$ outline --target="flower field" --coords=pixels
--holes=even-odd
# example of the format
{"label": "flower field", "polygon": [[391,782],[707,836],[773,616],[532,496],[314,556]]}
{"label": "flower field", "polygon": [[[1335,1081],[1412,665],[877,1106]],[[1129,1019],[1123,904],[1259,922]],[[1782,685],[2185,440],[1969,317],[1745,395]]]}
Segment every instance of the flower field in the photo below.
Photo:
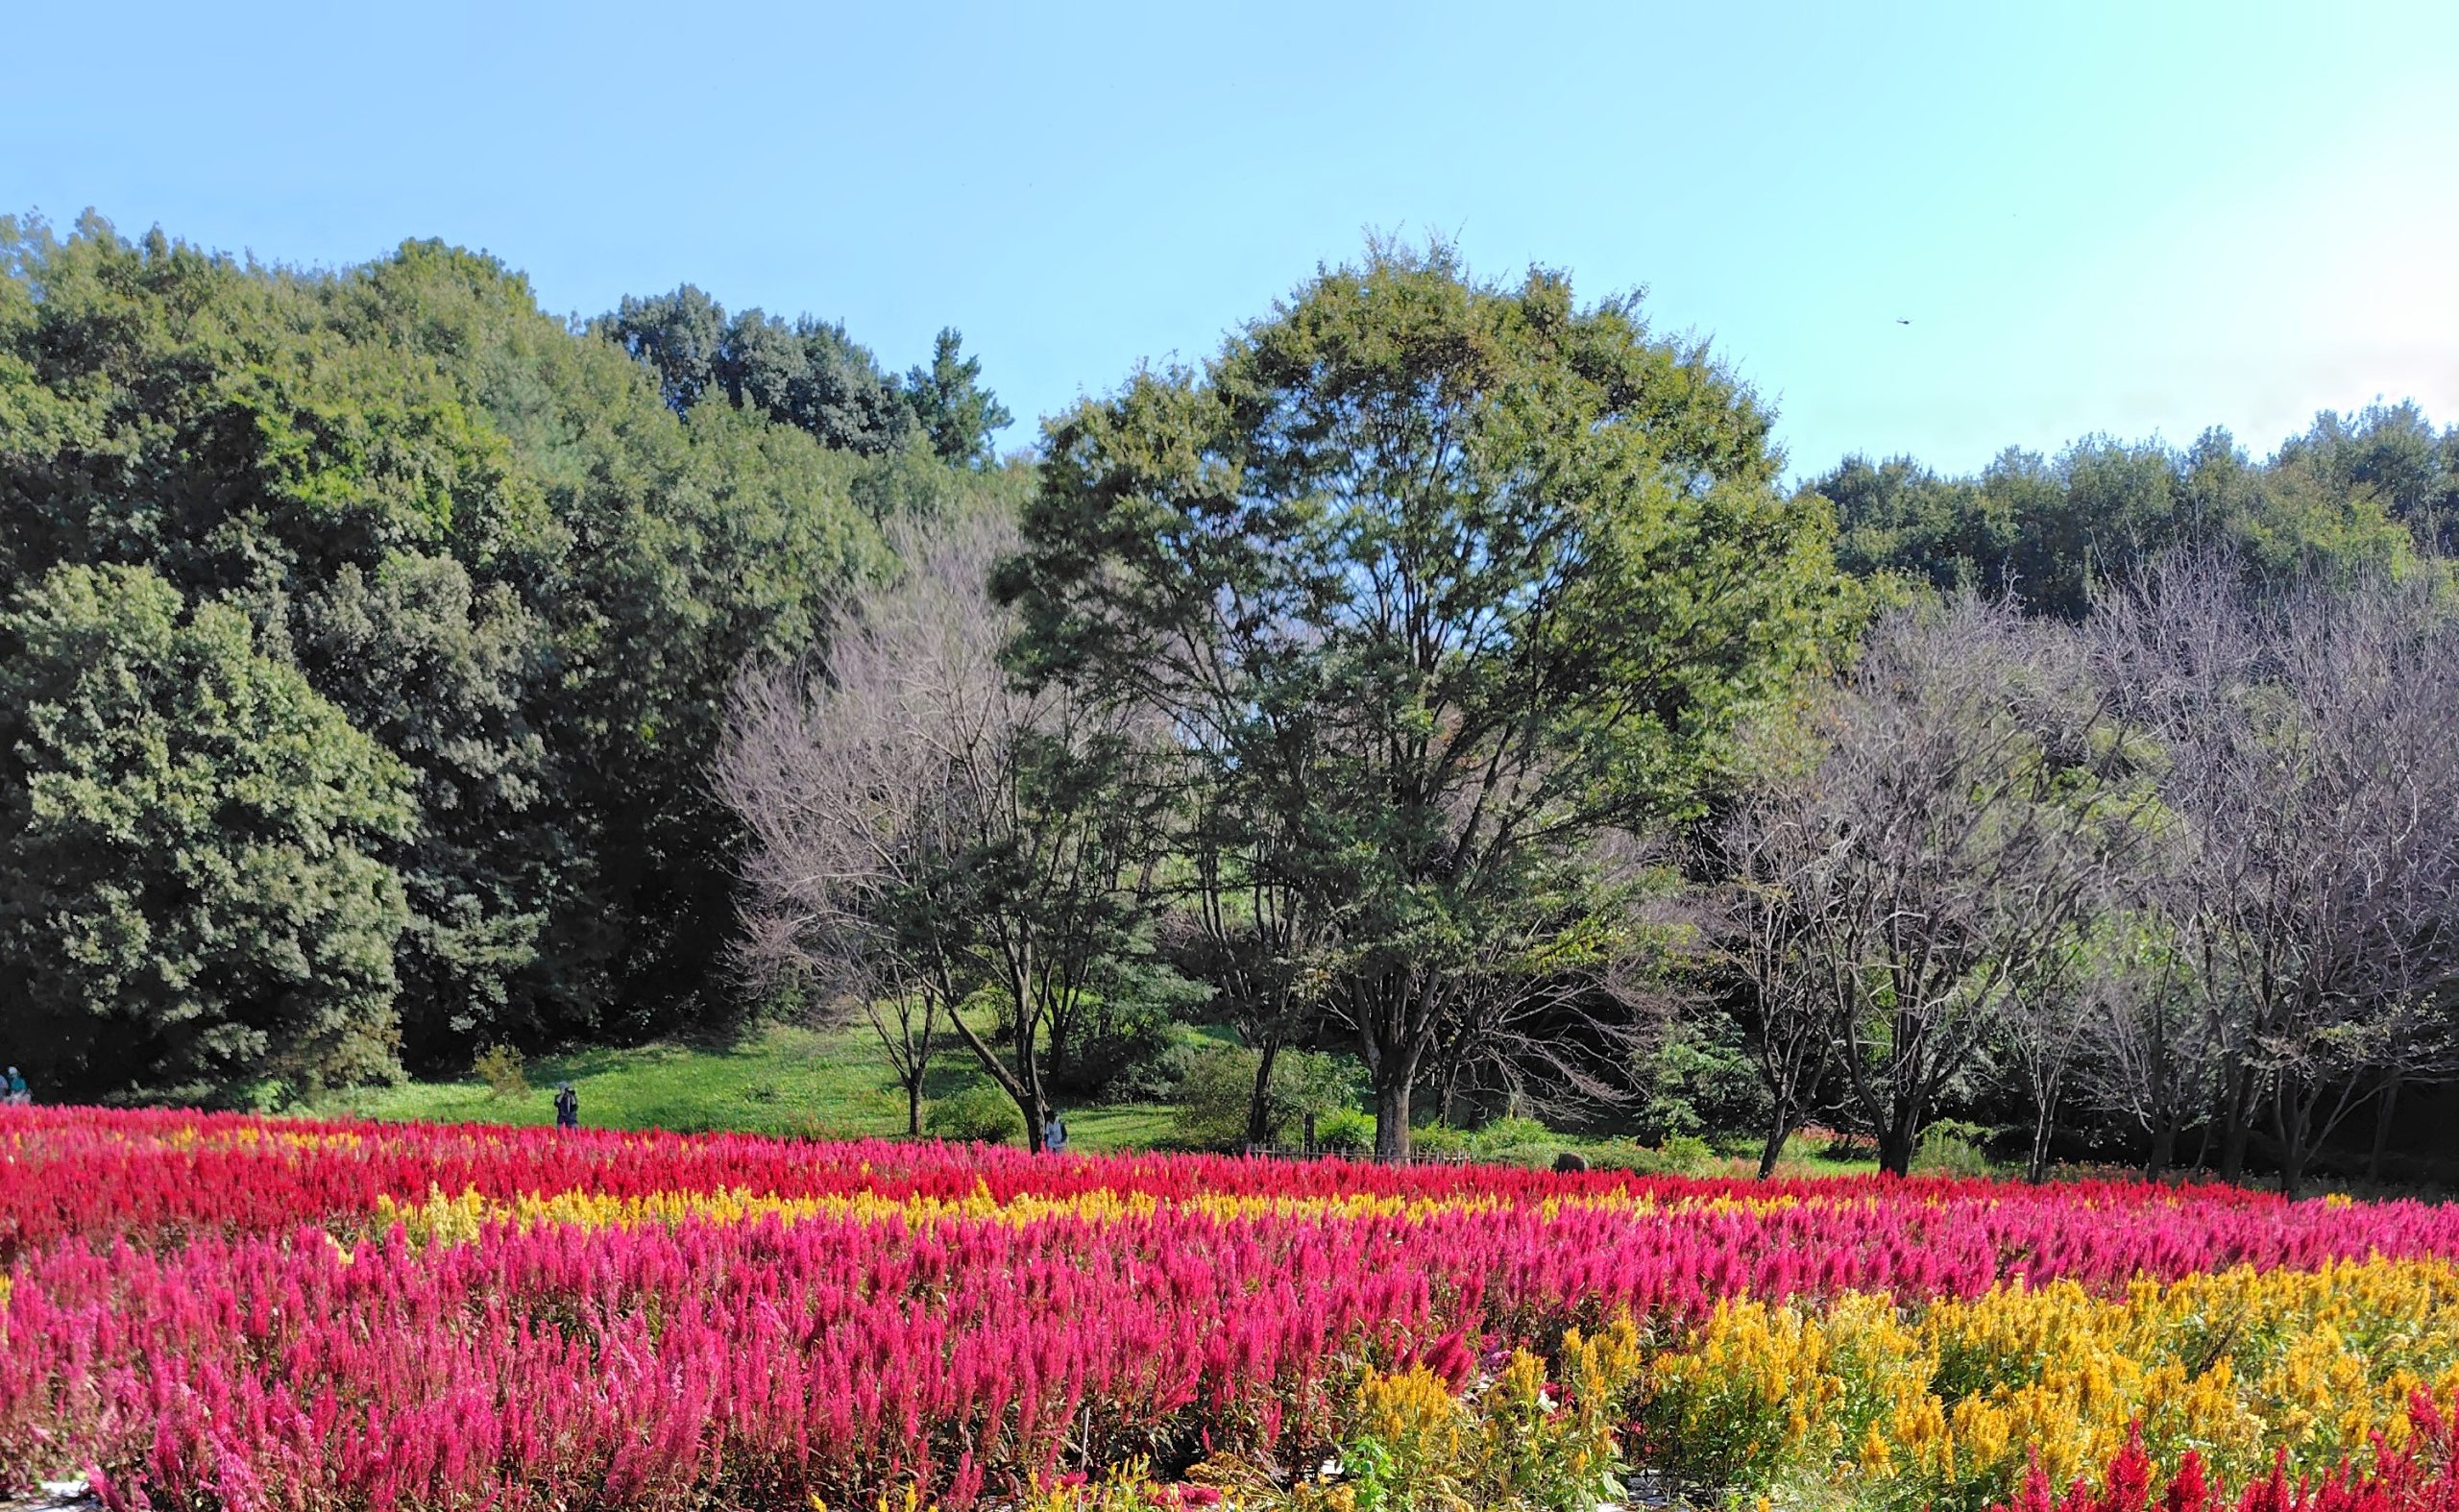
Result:
{"label": "flower field", "polygon": [[1838,1180],[1766,1185],[1483,1168],[1400,1169],[1186,1157],[1035,1158],[998,1148],[262,1121],[218,1115],[0,1109],[0,1493],[74,1473],[113,1508],[1114,1508],[1228,1503],[1261,1508],[1594,1507],[1598,1501],[2088,1512],[2459,1507],[2459,1211],[2417,1204],[2297,1203],[2228,1188]]}

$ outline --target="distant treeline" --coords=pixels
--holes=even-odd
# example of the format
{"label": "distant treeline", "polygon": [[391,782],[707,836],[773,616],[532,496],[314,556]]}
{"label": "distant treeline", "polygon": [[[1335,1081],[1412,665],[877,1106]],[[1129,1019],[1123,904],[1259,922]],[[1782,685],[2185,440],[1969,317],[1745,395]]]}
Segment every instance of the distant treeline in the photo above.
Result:
{"label": "distant treeline", "polygon": [[2372,405],[2354,416],[2325,413],[2264,462],[2252,458],[2225,429],[2207,430],[2183,451],[2156,442],[2129,443],[2099,436],[2077,443],[2053,459],[2010,448],[1976,476],[1944,476],[1905,456],[1875,462],[1856,455],[1808,485],[1837,509],[1838,564],[1859,573],[1889,573],[1942,589],[1969,587],[1992,596],[2011,594],[2035,612],[2079,620],[2098,588],[2178,545],[2224,549],[2273,578],[2296,575],[2345,581],[2377,571],[2398,572],[2422,554],[2447,556],[2459,542],[2459,427],[2437,432],[2415,403]]}

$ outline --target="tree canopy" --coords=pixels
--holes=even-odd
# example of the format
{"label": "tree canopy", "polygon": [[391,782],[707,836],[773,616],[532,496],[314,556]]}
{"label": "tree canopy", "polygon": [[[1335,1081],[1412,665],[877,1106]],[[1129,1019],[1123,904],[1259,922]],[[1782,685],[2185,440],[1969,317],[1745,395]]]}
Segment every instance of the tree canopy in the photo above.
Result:
{"label": "tree canopy", "polygon": [[[670,408],[665,371],[541,312],[524,280],[491,259],[424,241],[358,269],[317,274],[240,262],[152,234],[132,242],[91,216],[63,236],[40,222],[0,225],[0,595],[23,621],[72,581],[61,570],[138,571],[147,589],[91,589],[225,646],[240,631],[249,654],[301,684],[333,725],[380,750],[410,816],[356,841],[407,916],[384,932],[386,962],[352,990],[394,1017],[413,1064],[451,1063],[481,1043],[638,1036],[725,1021],[744,1005],[718,963],[733,919],[738,828],[705,778],[726,689],[744,658],[812,642],[831,596],[887,565],[883,520],[1015,493],[1010,474],[941,462],[925,445],[882,451],[873,441],[913,431],[893,383],[883,402],[790,382],[785,424],[764,402]],[[14,1052],[54,1085],[101,1089],[157,1084],[169,1071],[140,1060],[92,1060],[63,1041]],[[6,945],[12,973],[61,959],[70,915],[22,898]],[[783,336],[809,371],[824,357],[858,375],[876,368],[836,329],[761,320],[742,328]],[[829,415],[887,415],[853,444],[832,447]]]}
{"label": "tree canopy", "polygon": [[[1485,942],[1522,928],[1553,862],[1605,833],[1690,811],[1737,717],[1821,660],[1852,597],[1828,559],[1826,509],[1777,491],[1765,412],[1701,352],[1649,336],[1629,300],[1580,306],[1563,278],[1539,271],[1516,286],[1474,280],[1439,246],[1424,254],[1380,247],[1361,265],[1326,270],[1230,342],[1204,371],[1149,372],[1051,424],[1025,549],[1003,582],[1026,619],[1020,653],[1033,673],[1162,710],[1235,793],[1251,827],[1298,839],[1268,853],[1333,932],[1340,1008],[1376,1080],[1380,1147],[1406,1150],[1410,1088],[1472,982],[1525,963],[1483,960]],[[1574,930],[1568,915],[1541,927],[1530,947],[1540,957]]]}

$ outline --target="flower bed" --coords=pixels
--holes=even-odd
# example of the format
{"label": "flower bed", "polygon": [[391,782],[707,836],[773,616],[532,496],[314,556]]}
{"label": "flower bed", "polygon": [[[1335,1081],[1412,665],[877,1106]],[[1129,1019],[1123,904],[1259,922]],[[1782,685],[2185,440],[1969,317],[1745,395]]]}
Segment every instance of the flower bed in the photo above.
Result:
{"label": "flower bed", "polygon": [[282,1508],[846,1506],[1239,1502],[1289,1506],[1592,1505],[1636,1472],[1694,1500],[1874,1506],[2119,1505],[2131,1494],[2319,1505],[2452,1505],[2447,1405],[2459,1391],[2459,1212],[2417,1204],[2292,1203],[2234,1189],[1863,1180],[1760,1184],[1470,1167],[1424,1169],[1181,1157],[1043,1158],[981,1147],[263,1121],[215,1115],[0,1109],[0,1480],[85,1473],[113,1506]]}

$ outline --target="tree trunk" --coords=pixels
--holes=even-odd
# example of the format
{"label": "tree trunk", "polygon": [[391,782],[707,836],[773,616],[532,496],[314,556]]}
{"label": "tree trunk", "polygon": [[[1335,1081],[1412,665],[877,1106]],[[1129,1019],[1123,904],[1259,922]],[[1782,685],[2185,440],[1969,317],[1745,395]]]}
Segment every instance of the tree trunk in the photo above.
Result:
{"label": "tree trunk", "polygon": [[2293,1078],[2284,1075],[2275,1091],[2273,1106],[2273,1126],[2279,1147],[2278,1186],[2283,1195],[2294,1199],[2300,1192],[2310,1155],[2308,1122],[2301,1088]]}
{"label": "tree trunk", "polygon": [[2177,1134],[2175,1118],[2162,1118],[2155,1127],[2145,1167],[2146,1181],[2156,1182],[2161,1181],[2174,1161]]}
{"label": "tree trunk", "polygon": [[1893,1120],[1878,1134],[1879,1156],[1882,1171],[1901,1177],[1909,1175],[1909,1166],[1917,1139],[1917,1130],[1907,1120]]}
{"label": "tree trunk", "polygon": [[[1018,1099],[1020,1110],[1024,1115],[1027,1127],[1027,1148],[1033,1154],[1043,1153],[1045,1146],[1044,1134],[1049,1116],[1049,1106],[1037,1076],[1032,1076],[1024,1085],[1025,1095]],[[1032,1068],[1027,1067],[1029,1077]]]}
{"label": "tree trunk", "polygon": [[2366,1168],[2366,1178],[2369,1183],[2379,1182],[2380,1171],[2392,1132],[2397,1100],[2401,1086],[2401,1079],[2395,1075],[2387,1084],[2377,1113],[2374,1133]]}
{"label": "tree trunk", "polygon": [[1260,1048],[1257,1071],[1252,1090],[1246,1127],[1245,1143],[1251,1147],[1268,1146],[1271,1136],[1269,1096],[1270,1083],[1279,1044],[1277,1036],[1268,1037]]}
{"label": "tree trunk", "polygon": [[909,1108],[908,1137],[919,1139],[923,1134],[923,1074],[918,1071],[907,1080],[906,1088]]}
{"label": "tree trunk", "polygon": [[1386,1055],[1376,1076],[1376,1155],[1382,1159],[1403,1159],[1410,1154],[1410,1123],[1413,1076],[1398,1064],[1399,1057]]}
{"label": "tree trunk", "polygon": [[1015,1069],[1004,1064],[994,1048],[960,1016],[954,1023],[960,1036],[987,1074],[1015,1102],[1026,1120],[1028,1149],[1039,1154],[1047,1106],[1041,1088],[1042,1085],[1028,1040],[1021,1037]]}
{"label": "tree trunk", "polygon": [[2036,1114],[2026,1179],[2035,1185],[2045,1182],[2051,1139],[2055,1129],[2054,1101],[2045,1101]]}
{"label": "tree trunk", "polygon": [[2220,1179],[2233,1184],[2243,1178],[2251,1131],[2251,1074],[2243,1065],[2231,1068],[2225,1085],[2226,1105],[2222,1112]]}
{"label": "tree trunk", "polygon": [[1780,1109],[1772,1119],[1758,1166],[1757,1179],[1765,1182],[1772,1178],[1786,1143],[1792,1130],[1792,1119],[1789,1111]]}

